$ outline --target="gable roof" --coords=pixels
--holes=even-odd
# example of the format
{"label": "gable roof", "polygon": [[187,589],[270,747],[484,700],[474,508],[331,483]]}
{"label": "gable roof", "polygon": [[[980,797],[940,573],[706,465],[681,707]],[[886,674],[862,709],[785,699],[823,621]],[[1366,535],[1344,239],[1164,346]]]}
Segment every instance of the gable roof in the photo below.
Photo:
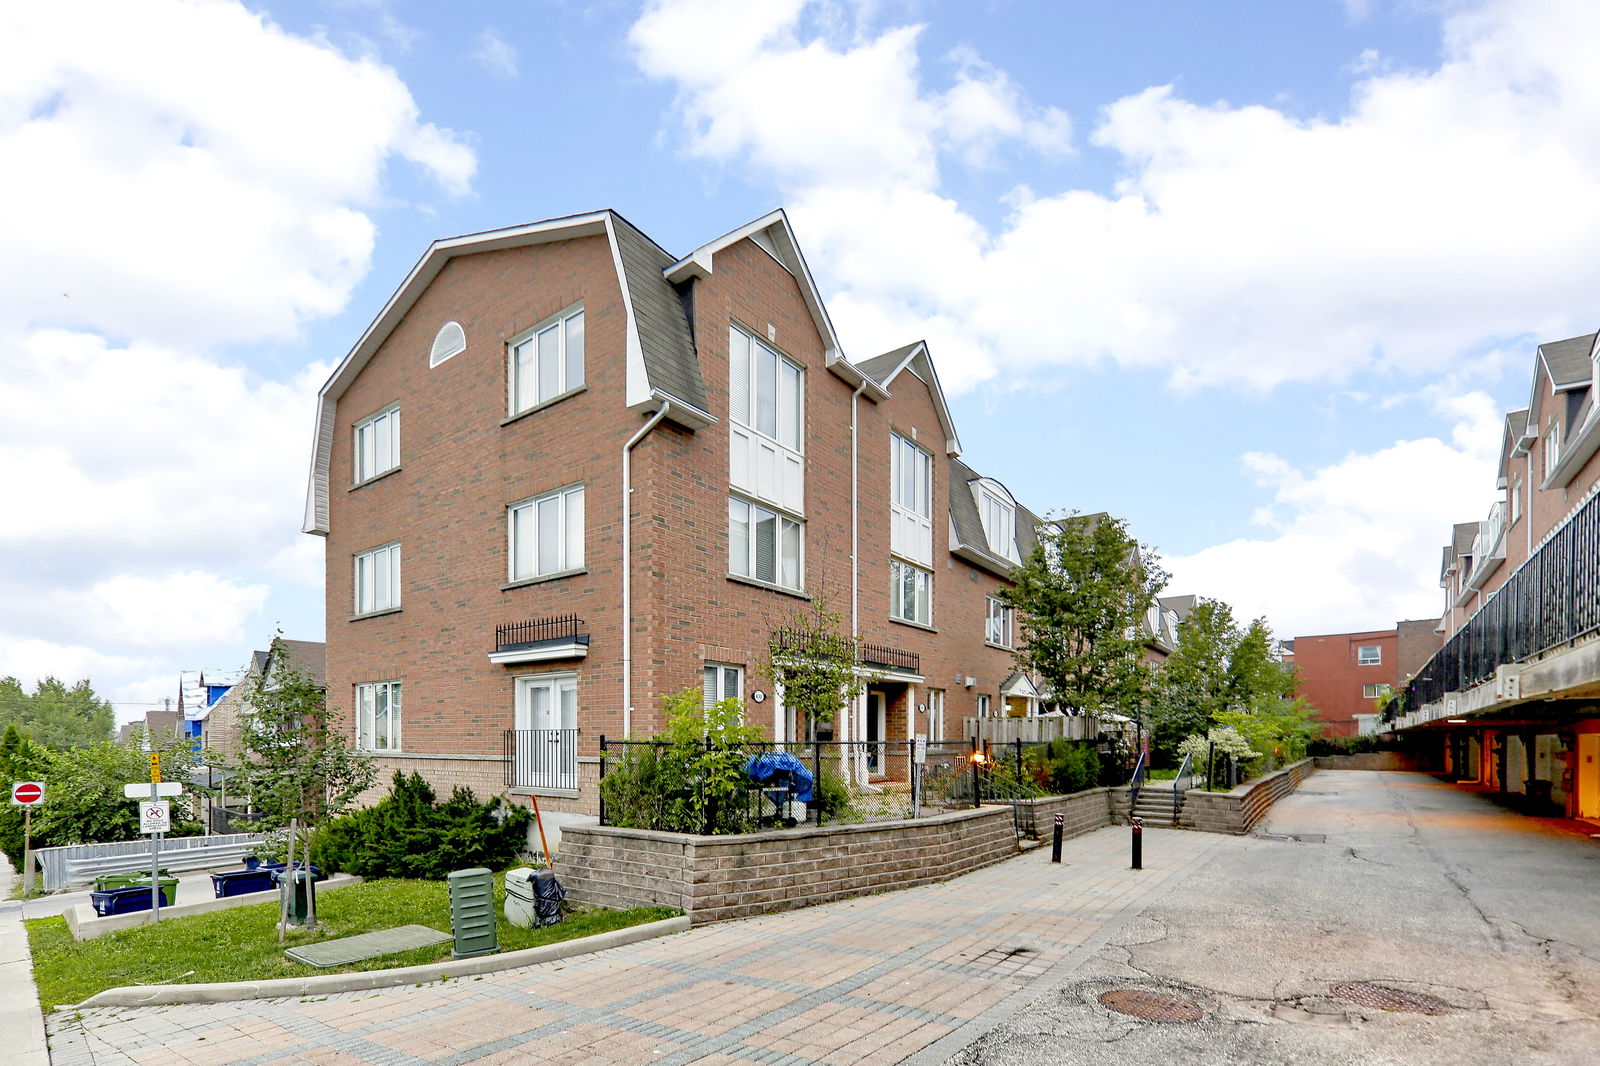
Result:
{"label": "gable roof", "polygon": [[319,391],[317,420],[302,531],[317,534],[328,533],[328,465],[334,437],[336,403],[421,296],[451,260],[459,256],[589,237],[604,237],[611,252],[625,313],[626,402],[630,408],[647,413],[669,405],[668,418],[693,430],[717,421],[706,411],[706,397],[686,313],[677,292],[664,274],[673,258],[614,211],[608,209],[434,241]]}
{"label": "gable roof", "polygon": [[1508,464],[1511,459],[1522,455],[1526,449],[1524,434],[1527,428],[1529,411],[1525,409],[1510,412],[1505,416],[1503,436],[1498,469],[1498,487],[1505,488],[1508,482]]}
{"label": "gable roof", "polygon": [[887,390],[900,373],[910,368],[914,376],[928,388],[946,440],[945,445],[946,454],[952,457],[960,455],[960,444],[949,408],[925,341],[918,341],[863,362],[858,369]]}
{"label": "gable roof", "polygon": [[1588,382],[1592,375],[1590,354],[1596,340],[1596,333],[1542,344],[1538,348],[1538,356],[1540,363],[1550,378],[1553,386],[1558,391]]}
{"label": "gable roof", "polygon": [[800,249],[785,211],[781,207],[696,248],[687,256],[672,263],[664,269],[663,275],[668,282],[679,284],[714,273],[716,255],[746,238],[757,244],[793,275],[817,331],[823,342],[825,367],[876,401],[888,398],[882,386],[846,359],[814,278]]}
{"label": "gable roof", "polygon": [[1456,556],[1468,556],[1472,554],[1475,542],[1480,530],[1481,523],[1477,522],[1458,523],[1453,526],[1452,539],[1452,545]]}

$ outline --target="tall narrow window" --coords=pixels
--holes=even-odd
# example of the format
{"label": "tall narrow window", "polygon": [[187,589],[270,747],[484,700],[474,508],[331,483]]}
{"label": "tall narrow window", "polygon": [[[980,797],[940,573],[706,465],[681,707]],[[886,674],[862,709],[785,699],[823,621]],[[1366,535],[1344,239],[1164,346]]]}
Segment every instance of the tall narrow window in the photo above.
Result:
{"label": "tall narrow window", "polygon": [[580,569],[584,564],[584,487],[576,485],[513,505],[508,510],[509,564],[509,581],[519,581]]}
{"label": "tall narrow window", "polygon": [[398,680],[372,683],[356,684],[355,691],[356,744],[358,749],[368,751],[396,751],[400,749],[401,707],[401,684]]}
{"label": "tall narrow window", "polygon": [[1013,648],[1013,624],[1012,608],[996,598],[988,596],[987,601],[988,612],[986,621],[985,638],[987,643],[1006,648]]}
{"label": "tall narrow window", "polygon": [[932,456],[907,439],[897,434],[891,434],[891,552],[925,567],[932,563]]}
{"label": "tall narrow window", "polygon": [[990,717],[991,713],[990,696],[986,694],[980,694],[976,696],[976,703],[977,717],[982,718]]}
{"label": "tall narrow window", "polygon": [[1518,474],[1512,480],[1509,492],[1510,514],[1510,523],[1514,524],[1521,519],[1523,509],[1522,494],[1522,477]]}
{"label": "tall narrow window", "polygon": [[754,498],[798,514],[803,510],[804,491],[803,426],[804,373],[800,367],[739,327],[729,327],[730,482],[734,488]]}
{"label": "tall narrow window", "polygon": [[944,740],[945,726],[945,692],[941,689],[929,689],[927,694],[928,718],[928,739],[931,744],[938,744]]}
{"label": "tall narrow window", "polygon": [[511,393],[510,414],[515,415],[584,385],[585,322],[582,307],[561,313],[511,342]]}
{"label": "tall narrow window", "polygon": [[1561,432],[1559,423],[1552,419],[1549,424],[1541,445],[1542,454],[1543,474],[1546,481],[1550,478],[1559,461]]}
{"label": "tall narrow window", "polygon": [[399,463],[399,432],[400,414],[398,406],[392,406],[357,423],[354,428],[354,479],[356,483],[364,482],[397,467]]}
{"label": "tall narrow window", "polygon": [[400,568],[401,554],[400,545],[395,543],[360,553],[354,557],[354,610],[357,616],[399,607],[401,602]]}
{"label": "tall narrow window", "polygon": [[802,587],[803,567],[803,523],[734,496],[729,502],[730,573],[797,590]]}

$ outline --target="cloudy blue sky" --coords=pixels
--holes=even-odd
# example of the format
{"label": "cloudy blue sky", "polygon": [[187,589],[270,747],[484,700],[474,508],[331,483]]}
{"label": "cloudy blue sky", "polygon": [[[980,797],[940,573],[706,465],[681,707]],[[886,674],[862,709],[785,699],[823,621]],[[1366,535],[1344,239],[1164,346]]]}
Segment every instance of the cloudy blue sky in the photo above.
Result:
{"label": "cloudy blue sky", "polygon": [[1381,626],[1438,613],[1437,558],[1450,524],[1487,513],[1502,412],[1525,404],[1534,344],[1592,331],[1600,314],[1600,66],[1574,61],[1600,44],[1600,5],[1580,1],[1130,0],[678,0],[563,2],[57,0],[0,11],[0,587],[0,675],[90,677],[126,718],[176,689],[180,671],[236,667],[280,625],[291,637],[321,638],[321,541],[298,533],[316,389],[432,239],[609,206],[680,254],[778,205],[787,207],[852,359],[926,338],[951,395],[968,460],[1037,509],[1107,510],[1126,517],[1175,574],[1170,591],[1216,595],[1287,636]]}

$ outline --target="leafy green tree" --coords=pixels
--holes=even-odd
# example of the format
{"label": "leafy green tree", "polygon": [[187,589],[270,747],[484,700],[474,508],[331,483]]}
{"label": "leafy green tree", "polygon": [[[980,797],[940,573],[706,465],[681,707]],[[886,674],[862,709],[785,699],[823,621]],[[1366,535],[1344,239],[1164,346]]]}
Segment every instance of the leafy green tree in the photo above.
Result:
{"label": "leafy green tree", "polygon": [[[253,807],[262,813],[263,828],[279,828],[295,820],[299,834],[309,834],[311,827],[350,808],[359,794],[371,786],[376,775],[370,757],[354,749],[352,741],[336,726],[321,683],[293,664],[289,650],[280,637],[274,637],[265,669],[248,678],[245,700],[248,709],[240,717],[239,737],[240,763],[229,768],[230,791],[249,793]],[[296,841],[297,854],[304,850]]]}
{"label": "leafy green tree", "polygon": [[1205,733],[1229,703],[1229,661],[1241,637],[1230,607],[1218,599],[1200,598],[1178,629],[1177,646],[1160,668],[1150,709],[1152,747],[1158,762],[1172,763],[1179,744],[1188,735]]}
{"label": "leafy green tree", "polygon": [[32,694],[27,693],[15,677],[0,678],[0,728],[14,724],[21,734],[38,743],[53,747],[88,745],[109,741],[114,734],[114,713],[111,703],[96,696],[89,681],[84,679],[69,687],[52,675],[37,682]]}
{"label": "leafy green tree", "polygon": [[[124,797],[124,784],[149,780],[148,754],[143,748],[143,736],[137,734],[127,742],[102,741],[96,744],[48,751],[43,775],[48,783],[45,803],[37,809],[34,820],[35,846],[114,842],[140,839],[138,804]],[[187,737],[158,737],[150,748],[162,755],[162,773],[165,780],[184,780],[193,772],[197,757]],[[173,803],[171,836],[197,835],[204,830],[201,823],[189,815],[185,804]]]}
{"label": "leafy green tree", "polygon": [[764,673],[775,687],[782,687],[784,705],[805,718],[808,734],[814,738],[817,727],[833,722],[835,714],[862,694],[866,681],[861,667],[859,640],[848,634],[843,617],[831,609],[823,596],[818,596],[803,608],[793,610],[773,636]]}
{"label": "leafy green tree", "polygon": [[[45,779],[48,762],[48,751],[28,738],[12,723],[7,725],[0,739],[0,787],[8,791],[15,782]],[[0,849],[12,862],[14,867],[20,867],[24,846],[24,809],[0,803]]]}
{"label": "leafy green tree", "polygon": [[1037,530],[1037,543],[1029,558],[1011,572],[1014,587],[1003,591],[1000,597],[1021,614],[1022,636],[1015,660],[1044,679],[1055,701],[1070,708],[1092,714],[1111,712],[1137,716],[1151,678],[1139,626],[1168,577],[1153,555],[1128,533],[1125,521],[1104,515],[1085,516],[1075,512],[1043,523]]}

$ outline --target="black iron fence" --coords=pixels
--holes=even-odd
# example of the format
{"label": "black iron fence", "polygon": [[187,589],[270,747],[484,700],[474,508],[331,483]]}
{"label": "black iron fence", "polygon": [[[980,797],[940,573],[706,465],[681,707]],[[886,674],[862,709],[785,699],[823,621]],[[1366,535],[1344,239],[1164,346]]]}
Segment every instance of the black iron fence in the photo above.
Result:
{"label": "black iron fence", "polygon": [[1515,663],[1600,630],[1600,496],[1592,498],[1534,554],[1430,660],[1384,711],[1385,722],[1443,699],[1447,692],[1460,691],[1492,678],[1500,665]]}
{"label": "black iron fence", "polygon": [[545,641],[564,640],[577,640],[584,622],[575,615],[564,615],[497,625],[495,632],[496,651],[509,651],[537,645]]}
{"label": "black iron fence", "polygon": [[[975,753],[982,751],[971,742],[829,741],[760,742],[720,749],[707,740],[703,746],[675,746],[659,740],[615,740],[600,737],[600,821],[606,825],[706,834],[740,832],[800,824],[924,817],[929,812],[1003,797],[992,795]],[[785,756],[760,765],[754,763],[760,756]],[[753,769],[763,778],[758,781],[746,772]]]}
{"label": "black iron fence", "polygon": [[574,790],[578,788],[577,753],[579,730],[575,729],[514,729],[504,731],[505,784],[512,787]]}

